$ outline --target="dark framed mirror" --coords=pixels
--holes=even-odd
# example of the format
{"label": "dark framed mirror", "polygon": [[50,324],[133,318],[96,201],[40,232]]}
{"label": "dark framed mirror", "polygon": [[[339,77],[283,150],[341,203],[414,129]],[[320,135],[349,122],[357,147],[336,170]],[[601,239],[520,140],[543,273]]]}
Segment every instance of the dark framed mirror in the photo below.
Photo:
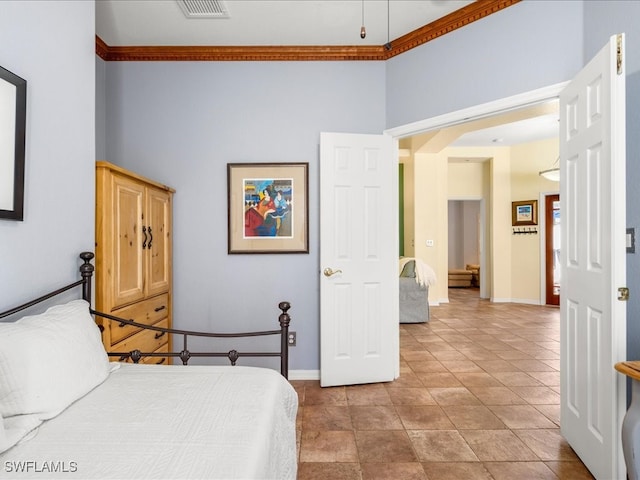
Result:
{"label": "dark framed mirror", "polygon": [[5,69],[0,66],[0,219],[23,220],[24,194],[25,153],[26,119],[26,80]]}

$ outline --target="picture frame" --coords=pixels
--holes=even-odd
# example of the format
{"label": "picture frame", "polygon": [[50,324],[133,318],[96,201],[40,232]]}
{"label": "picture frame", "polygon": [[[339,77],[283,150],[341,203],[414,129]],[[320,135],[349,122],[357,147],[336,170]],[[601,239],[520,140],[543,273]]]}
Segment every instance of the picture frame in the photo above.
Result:
{"label": "picture frame", "polygon": [[516,201],[512,202],[512,226],[537,225],[538,223],[537,200],[528,200],[526,201]]}
{"label": "picture frame", "polygon": [[0,66],[0,219],[22,221],[24,216],[25,145],[26,135],[26,97],[27,81]]}
{"label": "picture frame", "polygon": [[264,254],[309,253],[308,216],[308,163],[227,163],[228,216],[228,254]]}

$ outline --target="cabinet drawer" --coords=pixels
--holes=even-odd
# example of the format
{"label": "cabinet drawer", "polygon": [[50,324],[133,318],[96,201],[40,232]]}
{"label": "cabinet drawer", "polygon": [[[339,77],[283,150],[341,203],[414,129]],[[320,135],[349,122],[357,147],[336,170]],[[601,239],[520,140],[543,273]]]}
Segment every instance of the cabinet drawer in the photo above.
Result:
{"label": "cabinet drawer", "polygon": [[[142,330],[137,333],[112,346],[112,352],[118,352],[127,353],[136,349],[140,350],[142,352],[154,352],[164,345],[168,343],[169,334],[152,330]],[[168,318],[154,325],[159,327],[168,328]]]}
{"label": "cabinet drawer", "polygon": [[[142,324],[151,325],[167,317],[169,311],[168,294],[164,294],[126,307],[115,310],[111,314],[127,320],[132,320]],[[108,321],[110,330],[111,345],[114,345],[124,339],[132,335],[140,330],[140,328],[125,324],[120,324],[114,321]]]}
{"label": "cabinet drawer", "polygon": [[[160,364],[165,365],[170,364],[169,357],[143,357],[140,361],[140,363],[153,364]],[[169,351],[168,344],[164,344],[164,345],[157,349],[154,353],[166,353]]]}

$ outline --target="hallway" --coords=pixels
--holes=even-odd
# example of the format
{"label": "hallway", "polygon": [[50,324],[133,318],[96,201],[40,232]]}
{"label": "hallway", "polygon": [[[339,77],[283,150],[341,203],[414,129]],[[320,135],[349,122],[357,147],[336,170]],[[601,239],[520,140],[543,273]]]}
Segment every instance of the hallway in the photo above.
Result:
{"label": "hallway", "polygon": [[560,375],[559,308],[514,304],[495,304],[479,299],[475,289],[450,289],[450,303],[431,308],[431,321],[427,324],[401,324],[401,374],[398,380],[388,383],[321,389],[318,381],[292,381],[301,399],[298,417],[299,480],[366,480],[389,479],[418,480],[539,478],[544,479],[589,479],[593,478],[559,433]]}

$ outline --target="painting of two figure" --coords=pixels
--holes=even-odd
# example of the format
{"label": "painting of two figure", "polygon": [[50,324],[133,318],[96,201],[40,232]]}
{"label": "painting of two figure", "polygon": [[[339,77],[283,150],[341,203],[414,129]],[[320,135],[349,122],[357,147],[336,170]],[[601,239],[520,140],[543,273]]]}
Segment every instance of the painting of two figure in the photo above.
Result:
{"label": "painting of two figure", "polygon": [[263,237],[273,237],[290,238],[292,234],[292,226],[293,192],[294,188],[293,179],[289,178],[282,178],[278,179],[243,179],[244,203],[245,211],[244,238]]}

